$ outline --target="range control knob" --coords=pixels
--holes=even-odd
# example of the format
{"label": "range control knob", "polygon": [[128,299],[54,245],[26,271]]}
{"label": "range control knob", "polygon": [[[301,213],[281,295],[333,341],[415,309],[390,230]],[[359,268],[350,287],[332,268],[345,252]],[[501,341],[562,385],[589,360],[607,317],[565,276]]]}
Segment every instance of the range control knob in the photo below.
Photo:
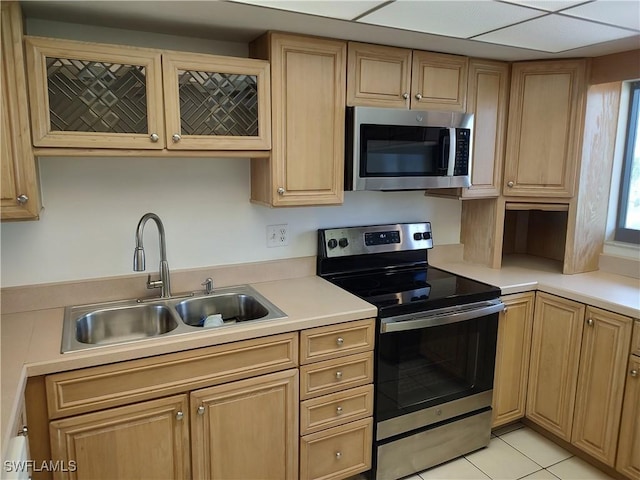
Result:
{"label": "range control knob", "polygon": [[338,243],[336,239],[330,239],[327,244],[329,248],[329,249],[333,249],[337,247]]}
{"label": "range control knob", "polygon": [[421,240],[422,238],[422,234],[418,232],[417,232],[413,234],[413,239],[417,241]]}
{"label": "range control knob", "polygon": [[422,233],[422,237],[424,240],[428,240],[432,238],[431,236],[431,232],[424,232]]}
{"label": "range control knob", "polygon": [[348,246],[349,244],[348,239],[345,237],[342,238],[338,240],[340,241],[338,243],[341,248],[344,248]]}

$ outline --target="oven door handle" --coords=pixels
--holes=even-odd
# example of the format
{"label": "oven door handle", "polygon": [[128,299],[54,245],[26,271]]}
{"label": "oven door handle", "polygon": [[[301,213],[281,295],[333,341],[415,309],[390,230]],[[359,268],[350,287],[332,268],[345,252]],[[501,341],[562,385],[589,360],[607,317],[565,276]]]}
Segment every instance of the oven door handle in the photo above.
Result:
{"label": "oven door handle", "polygon": [[475,308],[465,310],[451,311],[423,316],[404,320],[392,317],[382,320],[381,327],[381,333],[387,333],[401,331],[413,330],[450,324],[466,321],[504,311],[505,305],[499,301]]}

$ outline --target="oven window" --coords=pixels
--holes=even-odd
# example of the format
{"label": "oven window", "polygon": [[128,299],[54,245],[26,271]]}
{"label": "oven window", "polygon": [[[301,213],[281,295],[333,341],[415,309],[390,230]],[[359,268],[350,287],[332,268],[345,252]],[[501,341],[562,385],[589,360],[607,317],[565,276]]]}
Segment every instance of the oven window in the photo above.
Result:
{"label": "oven window", "polygon": [[498,313],[476,319],[446,325],[413,330],[380,334],[378,342],[376,408],[378,422],[414,411],[492,389],[493,385]]}
{"label": "oven window", "polygon": [[361,145],[361,177],[428,176],[442,175],[447,169],[449,131],[438,127],[388,126],[362,124],[360,137]]}

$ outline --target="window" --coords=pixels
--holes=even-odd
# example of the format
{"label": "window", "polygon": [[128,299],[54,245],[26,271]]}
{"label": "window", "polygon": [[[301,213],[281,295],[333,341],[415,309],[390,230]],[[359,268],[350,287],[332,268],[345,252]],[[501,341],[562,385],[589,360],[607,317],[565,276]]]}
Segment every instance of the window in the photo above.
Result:
{"label": "window", "polygon": [[631,84],[629,112],[626,135],[626,140],[622,170],[622,174],[615,240],[624,242],[640,244],[640,141],[638,129],[640,122],[640,81]]}

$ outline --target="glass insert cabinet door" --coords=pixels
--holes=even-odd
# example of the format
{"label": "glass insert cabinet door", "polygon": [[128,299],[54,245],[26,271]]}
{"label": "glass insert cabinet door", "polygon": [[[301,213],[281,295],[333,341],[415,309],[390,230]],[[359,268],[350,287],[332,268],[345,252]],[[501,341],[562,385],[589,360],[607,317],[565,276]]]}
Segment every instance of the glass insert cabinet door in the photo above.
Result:
{"label": "glass insert cabinet door", "polygon": [[195,150],[265,150],[270,148],[270,94],[269,63],[261,60],[199,54],[165,53],[162,58],[165,96],[165,120],[168,149]]}
{"label": "glass insert cabinet door", "polygon": [[163,103],[161,53],[157,50],[32,37],[26,37],[26,46],[32,119],[33,142],[35,147],[61,147],[162,149],[166,146],[162,121]]}

